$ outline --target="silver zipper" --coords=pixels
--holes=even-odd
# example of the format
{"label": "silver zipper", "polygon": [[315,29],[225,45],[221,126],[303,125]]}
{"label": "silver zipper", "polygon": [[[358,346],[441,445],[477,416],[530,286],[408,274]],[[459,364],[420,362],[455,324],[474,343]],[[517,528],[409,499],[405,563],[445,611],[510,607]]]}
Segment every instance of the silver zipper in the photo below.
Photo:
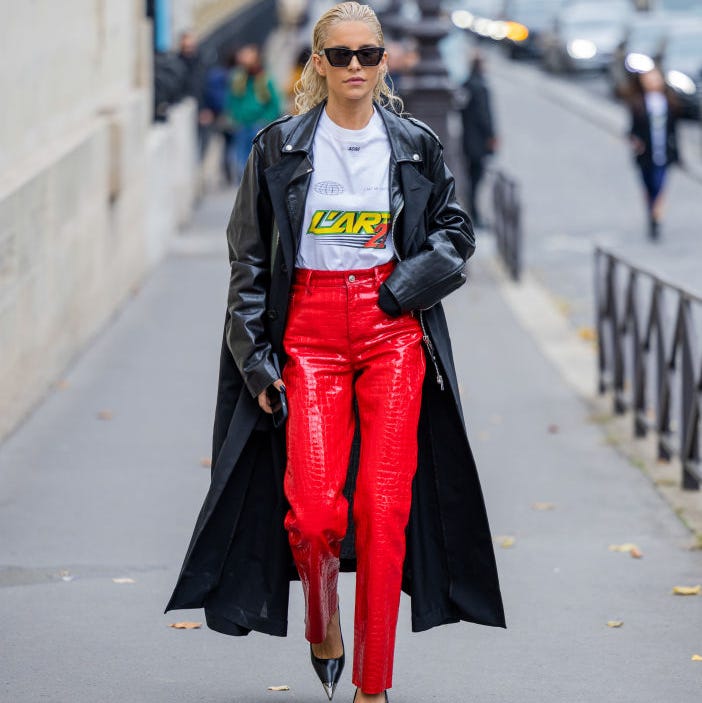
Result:
{"label": "silver zipper", "polygon": [[404,207],[404,199],[400,205],[397,212],[393,214],[391,229],[391,241],[393,245],[394,252],[398,259],[401,261],[399,251],[396,246],[395,241],[394,232],[395,228],[395,224]]}
{"label": "silver zipper", "polygon": [[434,351],[434,347],[425,327],[423,316],[423,310],[419,309],[419,320],[423,335],[423,341],[426,346],[435,369],[436,376],[436,380],[442,391],[444,390],[444,383],[442,375],[441,375]]}

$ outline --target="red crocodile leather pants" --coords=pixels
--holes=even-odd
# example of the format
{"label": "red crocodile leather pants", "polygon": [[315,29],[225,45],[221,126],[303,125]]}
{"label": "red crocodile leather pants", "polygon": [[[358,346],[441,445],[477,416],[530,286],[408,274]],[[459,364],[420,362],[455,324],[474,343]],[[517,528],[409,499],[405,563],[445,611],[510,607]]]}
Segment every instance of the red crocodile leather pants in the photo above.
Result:
{"label": "red crocodile leather pants", "polygon": [[417,431],[425,366],[420,323],[409,313],[393,319],[377,307],[378,287],[394,268],[394,261],[371,269],[350,271],[323,271],[296,269],[283,345],[289,358],[282,373],[290,406],[286,432],[288,458],[284,486],[290,508],[284,522],[303,587],[306,606],[306,638],[315,644],[325,640],[328,623],[338,606],[337,583],[341,542],[347,530],[348,503],[343,493],[354,430],[353,399],[354,392],[359,408],[361,445],[353,508],[356,537],[357,568],[355,605],[353,683],[367,693],[378,693],[391,687],[394,648],[405,546],[405,531],[411,503],[411,486],[417,463]]}

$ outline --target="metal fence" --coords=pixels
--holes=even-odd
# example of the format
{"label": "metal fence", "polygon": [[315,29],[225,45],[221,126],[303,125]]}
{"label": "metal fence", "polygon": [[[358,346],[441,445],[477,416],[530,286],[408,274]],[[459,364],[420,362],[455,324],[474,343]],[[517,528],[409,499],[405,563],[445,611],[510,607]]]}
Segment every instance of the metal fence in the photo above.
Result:
{"label": "metal fence", "polygon": [[521,205],[519,187],[516,181],[500,171],[494,171],[493,176],[493,187],[492,191],[494,218],[493,227],[496,238],[497,249],[511,277],[515,281],[519,280],[522,268],[522,246],[523,242],[521,220]]}
{"label": "metal fence", "polygon": [[698,490],[702,479],[700,463],[700,408],[702,397],[702,363],[696,334],[702,325],[702,297],[669,282],[654,273],[633,265],[610,251],[598,246],[595,253],[595,287],[599,358],[599,392],[613,391],[614,412],[620,414],[632,410],[635,436],[644,437],[651,428],[657,432],[658,459],[667,460],[677,454],[682,464],[682,488]]}

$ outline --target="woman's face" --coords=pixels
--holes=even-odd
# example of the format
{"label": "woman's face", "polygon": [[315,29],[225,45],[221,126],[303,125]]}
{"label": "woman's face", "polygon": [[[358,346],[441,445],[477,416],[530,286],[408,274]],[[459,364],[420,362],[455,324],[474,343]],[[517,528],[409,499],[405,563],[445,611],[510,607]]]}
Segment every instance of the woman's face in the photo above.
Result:
{"label": "woman's face", "polygon": [[663,92],[665,88],[665,81],[661,73],[658,69],[654,69],[645,73],[641,74],[640,79],[642,87],[645,92]]}
{"label": "woman's face", "polygon": [[[347,67],[332,67],[325,55],[315,54],[313,58],[316,70],[321,76],[325,77],[330,101],[365,100],[370,102],[375,88],[387,63],[387,54],[385,53],[379,65],[368,67],[361,66],[356,55]],[[345,48],[356,50],[365,47],[375,47],[379,45],[375,32],[363,21],[344,21],[333,25],[329,31],[323,48]]]}

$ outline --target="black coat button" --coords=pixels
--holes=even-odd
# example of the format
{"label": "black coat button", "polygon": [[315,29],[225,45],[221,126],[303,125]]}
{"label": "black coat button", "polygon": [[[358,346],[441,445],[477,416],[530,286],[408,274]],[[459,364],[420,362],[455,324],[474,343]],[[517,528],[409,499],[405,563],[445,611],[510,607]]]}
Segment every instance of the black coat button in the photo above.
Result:
{"label": "black coat button", "polygon": [[286,273],[288,272],[288,268],[286,264],[284,262],[281,266],[281,271],[282,273]]}
{"label": "black coat button", "polygon": [[267,317],[272,320],[273,320],[277,319],[278,315],[277,311],[274,309],[270,309],[266,311]]}

